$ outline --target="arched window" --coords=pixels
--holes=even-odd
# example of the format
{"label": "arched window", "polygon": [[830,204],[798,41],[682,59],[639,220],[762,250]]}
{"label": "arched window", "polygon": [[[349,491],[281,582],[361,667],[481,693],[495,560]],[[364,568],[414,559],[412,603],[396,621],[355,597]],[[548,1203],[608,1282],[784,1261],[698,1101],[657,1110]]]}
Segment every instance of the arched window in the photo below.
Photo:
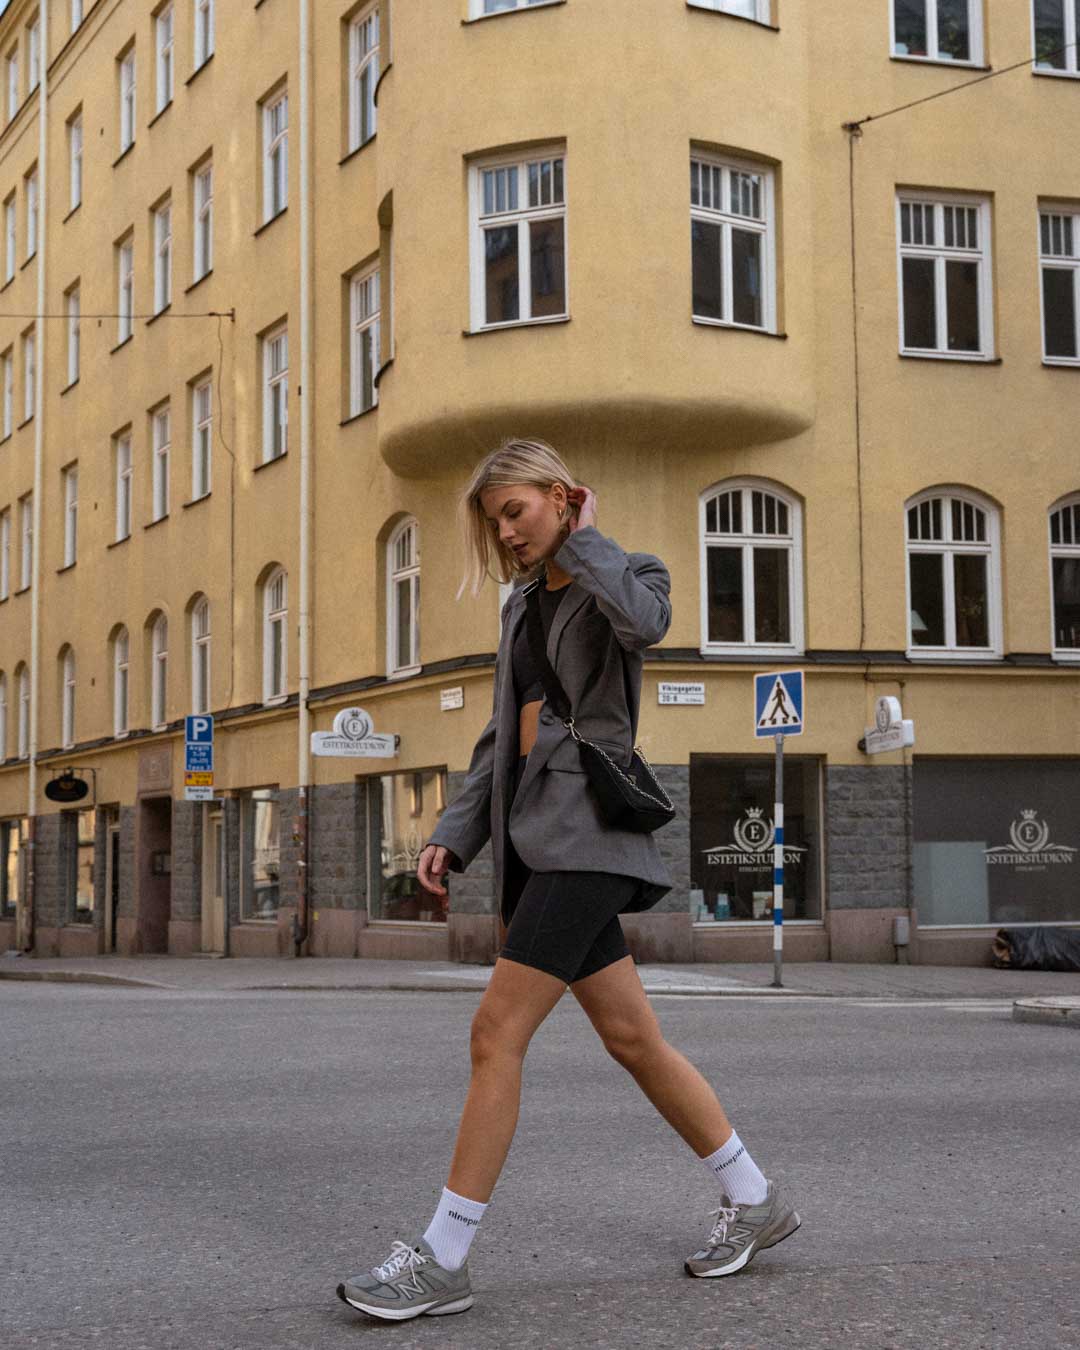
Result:
{"label": "arched window", "polygon": [[970,491],[935,489],[912,498],[906,505],[907,568],[909,612],[908,655],[922,657],[948,657],[960,654],[967,658],[997,657],[1002,651],[1000,599],[999,519],[997,509],[987,500]]}
{"label": "arched window", "polygon": [[152,630],[151,707],[151,724],[153,729],[161,729],[167,723],[168,622],[166,616],[162,614],[155,620]]}
{"label": "arched window", "polygon": [[388,601],[387,671],[389,675],[414,673],[420,666],[419,642],[420,552],[416,519],[407,519],[398,526],[390,537],[387,548]]}
{"label": "arched window", "polygon": [[24,663],[17,668],[16,675],[18,706],[18,758],[26,758],[29,754],[30,715],[30,692],[29,671]]}
{"label": "arched window", "polygon": [[113,682],[114,736],[118,737],[126,735],[128,731],[129,693],[129,637],[126,628],[120,628],[113,639]]}
{"label": "arched window", "polygon": [[1080,660],[1080,492],[1052,509],[1050,513],[1050,554],[1053,608],[1053,653],[1058,659]]}
{"label": "arched window", "polygon": [[263,596],[263,702],[284,698],[287,693],[287,575],[284,569],[279,567],[268,576],[264,584]]}
{"label": "arched window", "polygon": [[706,652],[751,651],[762,654],[790,654],[803,650],[801,510],[797,499],[770,485],[754,480],[731,480],[701,495],[699,533],[701,544],[701,651]]}
{"label": "arched window", "polygon": [[196,601],[191,613],[191,661],[192,713],[197,714],[207,713],[210,709],[210,644],[211,638],[209,601],[204,595]]}
{"label": "arched window", "polygon": [[63,748],[71,748],[75,742],[75,659],[73,649],[66,644],[61,653],[61,672],[62,680],[61,703],[61,741]]}
{"label": "arched window", "polygon": [[0,672],[0,764],[7,758],[7,728],[8,706],[7,677],[5,673]]}

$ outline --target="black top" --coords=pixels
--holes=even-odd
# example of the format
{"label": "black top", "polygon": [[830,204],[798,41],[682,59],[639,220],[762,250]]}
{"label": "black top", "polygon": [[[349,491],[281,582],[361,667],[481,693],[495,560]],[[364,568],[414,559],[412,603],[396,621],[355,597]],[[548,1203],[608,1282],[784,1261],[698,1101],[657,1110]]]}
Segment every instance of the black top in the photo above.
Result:
{"label": "black top", "polygon": [[[512,653],[513,682],[518,708],[530,701],[543,701],[544,689],[533,661],[528,639],[527,625],[523,618],[518,630]],[[537,591],[545,641],[548,636],[557,610],[570,583],[555,590],[549,589],[542,581]]]}

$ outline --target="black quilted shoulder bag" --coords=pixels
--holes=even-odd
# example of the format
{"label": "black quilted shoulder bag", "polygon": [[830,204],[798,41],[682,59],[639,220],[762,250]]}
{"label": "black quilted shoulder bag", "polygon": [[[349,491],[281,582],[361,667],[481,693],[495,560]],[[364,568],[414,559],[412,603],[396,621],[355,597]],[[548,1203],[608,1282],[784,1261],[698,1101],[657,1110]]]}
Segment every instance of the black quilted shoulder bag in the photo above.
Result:
{"label": "black quilted shoulder bag", "polygon": [[538,579],[525,586],[527,635],[533,659],[549,703],[578,745],[586,775],[597,796],[602,814],[608,823],[619,828],[640,833],[651,832],[674,819],[676,810],[639,747],[635,748],[630,764],[626,769],[621,768],[601,746],[582,737],[576,728],[570,703],[555,671],[548,659],[537,590],[542,581]]}

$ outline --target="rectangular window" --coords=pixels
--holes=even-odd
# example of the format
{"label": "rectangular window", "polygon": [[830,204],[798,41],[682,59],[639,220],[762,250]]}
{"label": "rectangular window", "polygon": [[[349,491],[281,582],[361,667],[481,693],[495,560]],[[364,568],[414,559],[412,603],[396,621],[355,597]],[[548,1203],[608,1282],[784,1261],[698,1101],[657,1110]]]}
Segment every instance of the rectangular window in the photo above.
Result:
{"label": "rectangular window", "polygon": [[1043,340],[1043,360],[1049,362],[1076,363],[1080,358],[1080,227],[1080,211],[1062,208],[1041,211],[1039,216],[1040,234],[1040,261]]}
{"label": "rectangular window", "polygon": [[[0,514],[0,600],[7,600],[10,594],[11,574],[11,511],[9,507]],[[3,757],[3,747],[0,745],[0,761]]]}
{"label": "rectangular window", "polygon": [[70,25],[71,33],[74,34],[82,23],[84,15],[84,0],[71,0],[70,5]]}
{"label": "rectangular window", "polygon": [[63,854],[67,868],[67,911],[73,923],[92,924],[94,913],[94,873],[96,814],[94,807],[78,811],[66,811],[61,813],[63,836]]}
{"label": "rectangular window", "polygon": [[12,120],[18,112],[21,104],[21,93],[19,85],[19,61],[18,44],[9,51],[6,60],[7,94],[8,121]]}
{"label": "rectangular window", "polygon": [[196,0],[194,18],[195,22],[194,45],[194,67],[197,71],[214,54],[214,25],[215,21],[214,10],[214,0]]}
{"label": "rectangular window", "polygon": [[241,921],[276,920],[280,899],[280,812],[277,788],[261,788],[245,793],[241,800]]}
{"label": "rectangular window", "polygon": [[[690,801],[690,875],[692,919],[700,924],[730,921],[773,922],[774,819],[775,807],[774,765],[768,755],[732,759],[721,755],[691,753],[689,775]],[[821,866],[822,861],[820,767],[818,760],[785,753],[784,792],[784,920],[822,920]]]}
{"label": "rectangular window", "polygon": [[80,291],[78,287],[73,287],[66,295],[67,341],[67,384],[72,386],[80,377]]}
{"label": "rectangular window", "polygon": [[283,329],[263,338],[263,374],[264,388],[263,411],[263,463],[268,462],[286,453],[288,422],[288,333]]}
{"label": "rectangular window", "polygon": [[69,212],[81,204],[82,196],[83,140],[83,124],[81,114],[71,120],[68,124],[69,178]]}
{"label": "rectangular window", "polygon": [[160,112],[172,101],[174,77],[174,13],[172,4],[168,4],[155,16],[156,85],[156,112]]}
{"label": "rectangular window", "polygon": [[127,240],[117,246],[118,285],[118,343],[122,343],[131,337],[133,332],[134,302],[134,291],[133,270],[134,252],[133,239],[129,236]]}
{"label": "rectangular window", "polygon": [[152,414],[152,444],[153,464],[152,521],[158,521],[169,514],[169,471],[171,434],[169,407],[165,406]]}
{"label": "rectangular window", "polygon": [[213,165],[207,162],[194,173],[193,220],[193,238],[194,242],[193,277],[197,281],[209,273],[213,266]]}
{"label": "rectangular window", "polygon": [[952,63],[982,64],[981,3],[977,0],[892,0],[892,52],[894,56]]}
{"label": "rectangular window", "polygon": [[377,265],[374,270],[354,279],[351,284],[351,316],[352,338],[351,365],[351,398],[350,415],[354,416],[374,406],[377,400],[377,392],[374,382],[379,363],[380,337],[379,308],[379,271]]}
{"label": "rectangular window", "polygon": [[1050,514],[1051,573],[1053,612],[1053,647],[1055,659],[1073,661],[1080,657],[1080,500],[1073,500]]}
{"label": "rectangular window", "polygon": [[1080,0],[1033,0],[1034,65],[1037,72],[1076,76],[1080,71],[1080,58],[1076,46],[1080,29]]}
{"label": "rectangular window", "polygon": [[766,24],[770,23],[770,0],[686,0],[691,6],[728,14]]}
{"label": "rectangular window", "polygon": [[192,712],[196,714],[209,712],[210,700],[210,644],[211,640],[209,603],[204,599],[196,605],[192,615]]}
{"label": "rectangular window", "polygon": [[122,153],[134,143],[135,135],[136,91],[135,49],[133,45],[119,62],[120,112],[120,147]]}
{"label": "rectangular window", "polygon": [[64,519],[64,566],[70,566],[76,562],[77,554],[78,473],[77,465],[72,465],[63,471],[65,512]]}
{"label": "rectangular window", "polygon": [[27,29],[28,67],[28,94],[34,92],[40,83],[41,64],[40,17],[36,15]]}
{"label": "rectangular window", "polygon": [[132,444],[130,434],[123,434],[115,439],[115,540],[119,541],[129,537],[131,531],[132,511]]}
{"label": "rectangular window", "polygon": [[470,172],[472,208],[472,326],[474,330],[505,324],[567,317],[565,155],[550,150],[524,160],[478,163]]}
{"label": "rectangular window", "polygon": [[[28,837],[28,827],[25,817],[0,821],[0,915],[9,918],[16,914],[17,902],[25,896],[26,848]],[[6,724],[0,739],[0,761],[6,756]]]}
{"label": "rectangular window", "polygon": [[24,423],[34,416],[36,388],[36,347],[35,334],[32,330],[23,335],[22,341],[23,345],[24,395],[23,419]]}
{"label": "rectangular window", "polygon": [[193,433],[192,456],[193,471],[192,480],[192,498],[197,499],[211,492],[212,410],[212,382],[208,379],[194,386],[192,393],[192,423]]}
{"label": "rectangular window", "polygon": [[368,141],[376,133],[376,111],[374,93],[379,76],[379,12],[376,6],[367,10],[351,24],[349,35],[350,69],[350,87],[349,108],[350,112],[349,151],[355,150]]}
{"label": "rectangular window", "polygon": [[11,281],[14,277],[16,269],[16,245],[17,225],[16,214],[17,210],[15,194],[14,193],[5,201],[4,210],[5,232],[5,283]]}
{"label": "rectangular window", "polygon": [[154,212],[154,313],[160,313],[171,304],[172,249],[171,203],[167,202]]}
{"label": "rectangular window", "polygon": [[940,196],[916,198],[897,194],[897,228],[900,304],[900,350],[906,355],[960,356],[990,358],[993,350],[990,286],[990,218],[988,201]]}
{"label": "rectangular window", "polygon": [[33,512],[32,507],[33,496],[31,492],[20,499],[20,533],[21,539],[20,562],[20,590],[30,586],[32,577]]}
{"label": "rectangular window", "polygon": [[771,170],[749,164],[695,156],[690,162],[692,317],[705,322],[775,331],[774,235],[773,176]]}
{"label": "rectangular window", "polygon": [[470,0],[470,17],[475,18],[517,9],[524,9],[558,2],[556,0]]}
{"label": "rectangular window", "polygon": [[288,94],[283,93],[263,107],[263,221],[268,221],[284,210],[287,204],[288,168]]}
{"label": "rectangular window", "polygon": [[425,839],[433,832],[446,805],[448,776],[443,768],[368,776],[364,781],[369,846],[368,913],[371,920],[410,921],[446,923],[446,914],[417,881],[415,863],[411,862],[412,839]]}
{"label": "rectangular window", "polygon": [[3,387],[3,435],[5,439],[12,434],[14,413],[14,350],[9,347],[0,359],[2,363]]}
{"label": "rectangular window", "polygon": [[27,217],[26,238],[26,259],[31,258],[37,252],[39,207],[38,178],[36,167],[26,176],[24,183]]}

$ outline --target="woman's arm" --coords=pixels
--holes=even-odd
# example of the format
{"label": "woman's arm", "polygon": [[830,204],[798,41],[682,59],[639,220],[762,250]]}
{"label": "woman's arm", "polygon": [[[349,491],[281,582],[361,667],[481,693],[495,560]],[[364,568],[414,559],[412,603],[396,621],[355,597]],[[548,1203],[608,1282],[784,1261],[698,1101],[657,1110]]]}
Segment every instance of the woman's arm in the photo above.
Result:
{"label": "woman's arm", "polygon": [[490,838],[490,808],[492,789],[496,719],[494,714],[482,732],[474,748],[466,778],[460,793],[444,810],[432,834],[424,847],[434,844],[446,847],[454,856],[449,870],[462,872]]}
{"label": "woman's arm", "polygon": [[642,649],[660,642],[671,626],[670,574],[660,559],[650,554],[634,554],[634,563],[615,540],[601,534],[594,524],[580,526],[569,535],[554,556],[555,563],[595,596],[598,608],[609,620],[620,644],[627,649]]}

